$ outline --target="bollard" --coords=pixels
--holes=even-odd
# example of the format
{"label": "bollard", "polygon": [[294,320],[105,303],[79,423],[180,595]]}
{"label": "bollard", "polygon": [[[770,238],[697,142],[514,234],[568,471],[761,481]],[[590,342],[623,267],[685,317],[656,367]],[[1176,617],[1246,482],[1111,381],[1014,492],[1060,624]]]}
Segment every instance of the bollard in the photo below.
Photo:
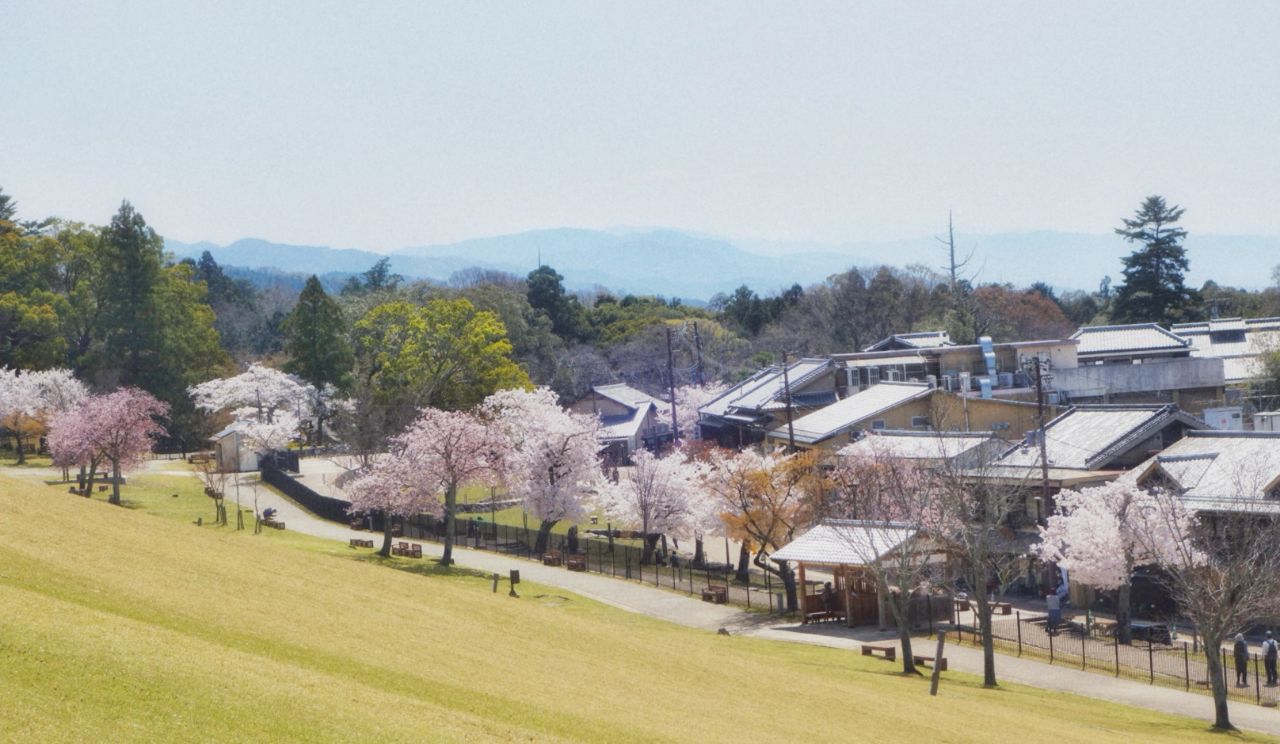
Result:
{"label": "bollard", "polygon": [[510,586],[509,597],[519,597],[519,596],[515,588],[520,581],[520,573],[518,569],[512,569],[510,572]]}
{"label": "bollard", "polygon": [[492,592],[496,593],[497,591],[500,575],[496,572],[492,574]]}

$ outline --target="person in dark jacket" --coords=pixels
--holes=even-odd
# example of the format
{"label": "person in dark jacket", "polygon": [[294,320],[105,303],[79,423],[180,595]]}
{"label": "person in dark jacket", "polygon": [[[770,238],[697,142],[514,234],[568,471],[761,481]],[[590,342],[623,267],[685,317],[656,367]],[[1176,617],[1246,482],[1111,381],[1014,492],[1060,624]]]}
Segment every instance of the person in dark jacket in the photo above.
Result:
{"label": "person in dark jacket", "polygon": [[1248,683],[1247,679],[1248,673],[1248,647],[1242,634],[1237,634],[1234,639],[1233,652],[1236,674],[1237,687],[1247,687]]}

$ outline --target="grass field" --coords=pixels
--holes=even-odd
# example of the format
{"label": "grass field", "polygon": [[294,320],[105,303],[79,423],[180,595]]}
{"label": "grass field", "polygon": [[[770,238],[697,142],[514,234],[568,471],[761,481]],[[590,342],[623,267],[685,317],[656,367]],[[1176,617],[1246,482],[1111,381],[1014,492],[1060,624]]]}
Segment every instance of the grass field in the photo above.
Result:
{"label": "grass field", "polygon": [[[425,741],[495,740],[684,741],[801,740],[977,742],[1221,741],[1197,721],[1014,686],[986,692],[971,678],[949,672],[939,698],[928,697],[926,680],[900,678],[884,663],[835,650],[697,632],[622,612],[552,589],[525,584],[520,599],[490,593],[488,581],[464,571],[443,571],[428,563],[377,559],[311,538],[192,526],[176,511],[167,519],[66,494],[65,489],[0,475],[0,740]],[[137,489],[133,502],[155,512],[166,495],[159,485]]]}

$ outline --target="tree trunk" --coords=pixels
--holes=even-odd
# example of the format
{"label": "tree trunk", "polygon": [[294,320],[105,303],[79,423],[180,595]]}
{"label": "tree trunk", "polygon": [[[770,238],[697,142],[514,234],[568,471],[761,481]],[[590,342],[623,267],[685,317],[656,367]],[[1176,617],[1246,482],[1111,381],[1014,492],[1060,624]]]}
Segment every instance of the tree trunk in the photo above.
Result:
{"label": "tree trunk", "polygon": [[383,514],[384,523],[383,534],[383,542],[379,554],[385,558],[391,556],[392,540],[392,522],[391,515],[384,511]]}
{"label": "tree trunk", "polygon": [[112,476],[113,480],[112,487],[112,494],[109,500],[110,504],[120,505],[121,501],[120,496],[120,470],[119,459],[112,459]]}
{"label": "tree trunk", "polygon": [[86,498],[90,497],[94,485],[94,481],[96,474],[96,463],[93,463],[89,469],[82,487],[82,495]]}
{"label": "tree trunk", "polygon": [[704,568],[706,563],[703,537],[698,535],[695,539],[695,550],[691,565],[695,568]]}
{"label": "tree trunk", "polygon": [[793,612],[798,611],[799,607],[795,574],[790,568],[786,561],[780,561],[778,564],[778,573],[783,583],[785,594],[788,612]]}
{"label": "tree trunk", "polygon": [[446,489],[444,510],[445,524],[445,531],[442,555],[439,561],[440,565],[447,566],[452,564],[452,555],[455,527],[455,512],[457,493],[457,485],[451,485]]}
{"label": "tree trunk", "polygon": [[1131,584],[1127,582],[1121,585],[1117,591],[1116,618],[1116,629],[1118,642],[1127,645],[1132,643],[1131,612]]}
{"label": "tree trunk", "polygon": [[985,583],[974,587],[975,601],[975,611],[979,624],[979,628],[982,640],[983,654],[984,677],[983,686],[989,688],[993,688],[998,686],[995,668],[994,645],[992,619],[992,608]]}
{"label": "tree trunk", "polygon": [[20,421],[15,428],[14,438],[16,443],[17,465],[25,464],[25,450],[23,444],[23,437],[18,433],[18,429],[21,425]]}
{"label": "tree trunk", "polygon": [[534,548],[534,554],[539,556],[547,552],[549,547],[551,531],[558,520],[542,520],[538,531]]}
{"label": "tree trunk", "polygon": [[640,562],[643,565],[651,565],[653,562],[654,554],[660,536],[656,534],[646,534],[643,539],[643,547]]}
{"label": "tree trunk", "polygon": [[750,579],[749,572],[749,565],[751,561],[751,555],[745,541],[740,544],[740,551],[738,559],[738,563],[734,580],[738,583],[748,583]]}
{"label": "tree trunk", "polygon": [[910,611],[911,595],[903,592],[891,593],[886,583],[882,582],[878,588],[881,593],[888,603],[898,629],[901,649],[902,670],[904,675],[918,674],[914,661],[911,636]]}
{"label": "tree trunk", "polygon": [[1214,700],[1215,718],[1213,726],[1214,730],[1235,730],[1234,726],[1230,723],[1228,709],[1228,693],[1225,675],[1225,670],[1222,665],[1222,639],[1204,637],[1204,649],[1210,686]]}

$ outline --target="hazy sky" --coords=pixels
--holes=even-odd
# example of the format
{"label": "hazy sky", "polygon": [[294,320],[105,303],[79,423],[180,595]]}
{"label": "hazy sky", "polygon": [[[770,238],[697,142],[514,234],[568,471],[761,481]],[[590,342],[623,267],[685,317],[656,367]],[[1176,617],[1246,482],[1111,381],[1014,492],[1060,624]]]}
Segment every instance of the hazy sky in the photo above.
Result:
{"label": "hazy sky", "polygon": [[756,3],[642,2],[521,3],[231,2],[7,0],[0,9],[0,184],[28,217],[50,214],[103,223],[127,196],[163,234],[182,240],[228,241],[243,237],[383,249],[552,226],[664,225],[734,236],[835,242],[937,233],[951,208],[965,232],[1047,229],[1106,233],[1148,193],[1161,193],[1187,207],[1186,225],[1195,232],[1280,234],[1280,3]]}

